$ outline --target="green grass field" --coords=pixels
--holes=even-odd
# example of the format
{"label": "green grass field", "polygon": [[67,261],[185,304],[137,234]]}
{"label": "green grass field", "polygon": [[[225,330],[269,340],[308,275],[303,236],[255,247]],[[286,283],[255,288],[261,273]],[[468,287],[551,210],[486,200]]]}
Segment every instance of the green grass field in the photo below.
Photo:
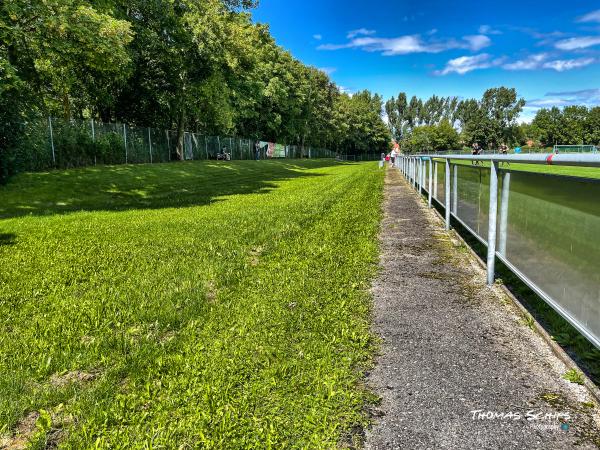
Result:
{"label": "green grass field", "polygon": [[353,441],[352,430],[366,423],[365,405],[374,400],[361,383],[375,346],[369,327],[370,304],[367,291],[377,266],[377,244],[383,176],[376,163],[337,164],[332,161],[242,162],[224,163],[209,162],[93,168],[19,175],[0,191],[0,446],[28,443],[35,449],[59,444],[67,448],[225,448],[333,448]]}

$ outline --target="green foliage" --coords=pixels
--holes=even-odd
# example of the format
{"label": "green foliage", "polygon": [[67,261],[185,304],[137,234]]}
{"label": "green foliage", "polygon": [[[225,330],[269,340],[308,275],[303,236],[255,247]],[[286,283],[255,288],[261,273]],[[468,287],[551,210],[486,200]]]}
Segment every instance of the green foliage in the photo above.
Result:
{"label": "green foliage", "polygon": [[446,122],[453,125],[456,118],[456,113],[458,106],[458,97],[449,97],[445,98],[434,95],[424,102],[416,97],[412,97],[409,103],[407,103],[407,98],[405,93],[401,92],[397,100],[393,97],[385,103],[385,109],[388,119],[389,128],[395,140],[399,142],[416,127],[421,125],[430,126],[436,126]]}
{"label": "green foliage", "polygon": [[563,375],[563,378],[568,381],[576,384],[583,385],[585,381],[582,373],[576,369],[572,368]]}
{"label": "green foliage", "polygon": [[367,423],[365,404],[373,399],[360,384],[373,354],[367,289],[377,266],[377,244],[383,176],[374,163],[350,164],[307,160],[290,162],[263,161],[203,162],[93,168],[18,175],[0,190],[0,267],[0,430],[13,431],[20,419],[40,410],[38,443],[59,435],[64,448],[140,448],[177,446],[211,448],[335,448],[342,434]]}
{"label": "green foliage", "polygon": [[480,102],[472,99],[461,101],[457,107],[457,118],[462,129],[463,141],[467,146],[477,142],[485,149],[498,149],[502,143],[512,146],[519,141],[519,129],[516,121],[525,104],[524,99],[518,99],[516,89],[501,87],[486,90]]}
{"label": "green foliage", "polygon": [[406,135],[401,145],[404,151],[410,152],[429,151],[440,151],[455,150],[460,147],[460,141],[458,132],[452,126],[448,121],[443,121],[438,125],[428,125],[418,126],[412,129],[410,133]]}
{"label": "green foliage", "polygon": [[600,107],[588,108],[584,106],[568,106],[562,109],[555,107],[549,109],[543,108],[538,111],[530,127],[531,135],[534,139],[539,140],[545,146],[577,144],[585,144],[600,145]]}
{"label": "green foliage", "polygon": [[390,132],[381,119],[383,104],[382,98],[378,95],[365,90],[351,96],[347,94],[341,94],[336,105],[336,116],[338,124],[337,140],[339,143],[337,149],[346,153],[354,154],[367,153],[376,153],[389,150],[390,141]]}
{"label": "green foliage", "polygon": [[[385,105],[390,130],[394,138],[401,143],[402,148],[408,151],[441,150],[458,149],[461,143],[469,146],[476,142],[488,149],[496,149],[502,144],[512,145],[523,140],[522,132],[516,121],[525,103],[524,99],[518,99],[515,89],[501,87],[486,90],[481,100],[467,99],[459,101],[458,97],[439,97],[435,95],[424,101],[414,96],[407,105],[405,93],[400,93],[397,100],[393,96]],[[461,130],[461,137],[459,138],[455,125]]]}

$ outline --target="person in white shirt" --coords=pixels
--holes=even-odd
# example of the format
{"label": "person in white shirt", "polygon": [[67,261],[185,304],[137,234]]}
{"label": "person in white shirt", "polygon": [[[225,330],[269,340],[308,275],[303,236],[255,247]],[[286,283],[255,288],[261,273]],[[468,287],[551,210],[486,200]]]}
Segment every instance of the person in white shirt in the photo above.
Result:
{"label": "person in white shirt", "polygon": [[391,167],[393,167],[395,163],[396,157],[397,159],[398,154],[397,150],[394,148],[391,153],[391,160],[390,158]]}

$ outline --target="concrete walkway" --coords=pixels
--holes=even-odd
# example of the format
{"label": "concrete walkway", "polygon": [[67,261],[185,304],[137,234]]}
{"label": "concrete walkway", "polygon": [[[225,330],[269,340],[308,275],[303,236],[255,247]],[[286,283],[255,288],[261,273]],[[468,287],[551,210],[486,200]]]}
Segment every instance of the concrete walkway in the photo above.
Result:
{"label": "concrete walkway", "polygon": [[375,332],[382,338],[382,349],[375,368],[369,376],[369,384],[383,398],[374,416],[375,424],[367,435],[366,449],[513,449],[546,449],[595,448],[600,441],[597,411],[584,387],[570,383],[561,377],[568,370],[538,335],[527,326],[519,311],[499,289],[486,287],[484,273],[466,249],[448,233],[444,232],[440,221],[396,170],[390,169],[387,174],[385,193],[385,214],[381,235],[381,272],[373,287]]}

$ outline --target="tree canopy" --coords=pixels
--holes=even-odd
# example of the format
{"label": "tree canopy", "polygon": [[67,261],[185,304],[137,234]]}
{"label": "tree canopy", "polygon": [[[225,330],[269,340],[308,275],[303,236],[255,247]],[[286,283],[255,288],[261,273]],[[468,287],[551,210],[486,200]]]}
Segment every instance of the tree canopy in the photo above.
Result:
{"label": "tree canopy", "polygon": [[266,25],[253,22],[248,11],[258,2],[246,0],[6,0],[0,7],[0,140],[3,150],[13,145],[20,125],[33,117],[60,116],[69,119],[97,118],[106,122],[120,121],[135,125],[178,130],[181,141],[184,130],[216,135],[236,135],[291,144],[325,147],[342,152],[377,152],[388,148],[390,136],[381,116],[383,105],[380,97],[364,92],[353,95],[343,94],[324,71],[303,64],[276,43]]}
{"label": "tree canopy", "polygon": [[461,100],[457,97],[439,97],[435,95],[424,101],[416,97],[407,102],[406,94],[401,92],[397,98],[393,97],[385,103],[385,108],[388,118],[388,126],[393,136],[407,151],[447,150],[456,149],[462,145],[470,145],[476,142],[485,148],[496,149],[502,144],[512,145],[518,141],[519,131],[517,119],[525,104],[524,99],[519,99],[515,89],[500,87],[486,90],[481,99],[465,99]]}

